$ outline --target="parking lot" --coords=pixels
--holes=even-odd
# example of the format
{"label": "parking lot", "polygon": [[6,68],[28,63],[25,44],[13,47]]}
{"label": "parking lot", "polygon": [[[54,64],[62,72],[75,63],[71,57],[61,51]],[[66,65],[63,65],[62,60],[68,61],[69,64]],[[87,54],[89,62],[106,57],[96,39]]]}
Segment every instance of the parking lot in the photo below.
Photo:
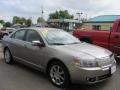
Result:
{"label": "parking lot", "polygon": [[[8,65],[4,63],[3,54],[1,49],[1,45],[0,48],[0,90],[62,90],[52,85],[47,78],[48,77],[44,74],[32,69],[17,63],[13,65]],[[66,90],[120,90],[120,62],[117,61],[117,72],[108,80],[104,82],[98,84],[92,85],[71,85],[71,87]]]}

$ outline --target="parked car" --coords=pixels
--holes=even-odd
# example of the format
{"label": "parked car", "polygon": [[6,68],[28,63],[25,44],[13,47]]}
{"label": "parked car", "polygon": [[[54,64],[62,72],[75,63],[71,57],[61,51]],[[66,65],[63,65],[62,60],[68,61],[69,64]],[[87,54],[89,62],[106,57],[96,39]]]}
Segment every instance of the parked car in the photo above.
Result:
{"label": "parked car", "polygon": [[0,31],[0,39],[2,39],[5,35],[9,35],[11,33],[16,29],[13,28],[2,28]]}
{"label": "parked car", "polygon": [[73,30],[73,35],[80,39],[82,41],[83,41],[94,44],[100,46],[101,46],[110,50],[116,54],[118,58],[119,57],[120,59],[120,20],[116,20],[114,23],[114,24],[111,30],[87,30],[83,29],[85,30],[78,29],[74,31]]}
{"label": "parked car", "polygon": [[6,30],[9,34],[13,32],[14,30],[15,32],[15,28],[6,28]]}
{"label": "parked car", "polygon": [[19,29],[20,28],[26,28],[28,26],[19,24],[13,24],[15,25],[11,26],[11,28]]}
{"label": "parked car", "polygon": [[92,84],[97,83],[103,81],[107,79],[115,73],[116,69],[116,62],[114,58],[114,55],[108,50],[101,47],[85,43],[80,42],[79,40],[70,34],[64,31],[59,29],[49,28],[23,28],[25,29],[20,29],[7,36],[3,38],[2,43],[4,53],[4,57],[5,61],[7,64],[11,64],[15,61],[16,61],[29,66],[38,70],[45,72],[49,77],[51,82],[55,85],[62,88],[65,87],[69,86],[70,83],[77,83]]}

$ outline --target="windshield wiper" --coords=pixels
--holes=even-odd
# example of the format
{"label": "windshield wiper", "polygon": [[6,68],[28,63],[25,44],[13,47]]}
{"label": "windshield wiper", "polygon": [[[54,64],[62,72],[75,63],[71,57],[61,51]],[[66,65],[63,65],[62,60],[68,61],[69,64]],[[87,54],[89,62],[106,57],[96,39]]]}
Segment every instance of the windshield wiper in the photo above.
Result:
{"label": "windshield wiper", "polygon": [[80,42],[72,42],[74,43],[69,43],[72,44],[80,44]]}
{"label": "windshield wiper", "polygon": [[60,43],[51,43],[51,45],[64,45],[66,44]]}

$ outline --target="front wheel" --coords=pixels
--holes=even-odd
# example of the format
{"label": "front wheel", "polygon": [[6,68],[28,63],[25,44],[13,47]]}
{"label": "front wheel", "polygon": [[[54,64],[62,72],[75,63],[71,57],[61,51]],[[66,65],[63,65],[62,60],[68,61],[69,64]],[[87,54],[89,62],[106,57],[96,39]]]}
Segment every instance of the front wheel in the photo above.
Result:
{"label": "front wheel", "polygon": [[5,49],[4,54],[4,58],[6,63],[8,64],[12,64],[13,63],[13,59],[9,49]]}
{"label": "front wheel", "polygon": [[69,86],[70,82],[69,74],[67,69],[64,64],[63,64],[60,62],[54,62],[50,64],[49,71],[48,70],[49,77],[52,83],[56,86],[61,88],[65,88]]}

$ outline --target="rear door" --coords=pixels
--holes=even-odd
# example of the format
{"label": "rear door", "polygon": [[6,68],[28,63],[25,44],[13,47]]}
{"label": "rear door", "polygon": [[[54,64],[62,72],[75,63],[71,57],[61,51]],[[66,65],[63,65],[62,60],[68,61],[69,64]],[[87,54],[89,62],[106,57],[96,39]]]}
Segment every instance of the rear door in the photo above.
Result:
{"label": "rear door", "polygon": [[114,52],[118,54],[120,54],[120,22],[118,25],[117,31],[111,32],[110,41],[110,49]]}
{"label": "rear door", "polygon": [[23,54],[24,50],[23,47],[24,49],[24,38],[26,31],[27,30],[20,30],[16,31],[11,37],[10,42],[10,49],[12,50],[10,50],[15,58],[20,59],[22,59]]}

